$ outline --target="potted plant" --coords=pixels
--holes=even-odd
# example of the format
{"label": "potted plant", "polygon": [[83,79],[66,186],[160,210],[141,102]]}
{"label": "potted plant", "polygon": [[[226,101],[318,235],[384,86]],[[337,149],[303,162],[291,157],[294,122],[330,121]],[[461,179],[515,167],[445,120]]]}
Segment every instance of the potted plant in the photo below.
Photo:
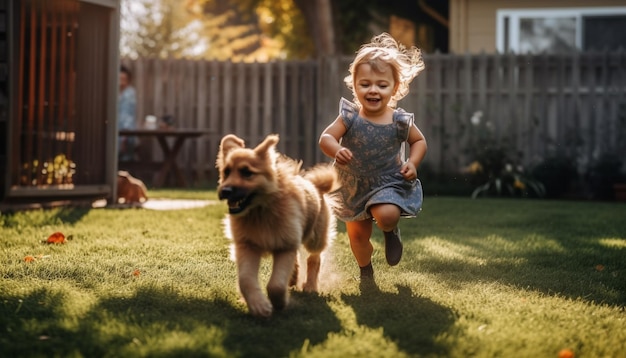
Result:
{"label": "potted plant", "polygon": [[482,111],[474,112],[471,121],[468,145],[465,152],[473,161],[465,170],[478,185],[472,193],[472,199],[482,196],[544,197],[545,189],[542,183],[534,179],[521,164],[522,153],[514,151],[509,140],[496,138],[493,124],[489,121],[482,121]]}

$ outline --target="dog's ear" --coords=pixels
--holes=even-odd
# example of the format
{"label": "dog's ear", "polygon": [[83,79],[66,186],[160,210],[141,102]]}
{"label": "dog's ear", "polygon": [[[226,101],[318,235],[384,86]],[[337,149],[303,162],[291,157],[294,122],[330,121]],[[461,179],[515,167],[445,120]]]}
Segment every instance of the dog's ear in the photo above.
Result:
{"label": "dog's ear", "polygon": [[254,150],[257,155],[262,156],[266,153],[271,153],[269,154],[273,155],[275,146],[279,141],[279,135],[277,134],[271,134],[266,137],[264,141],[259,144]]}
{"label": "dog's ear", "polygon": [[223,166],[224,160],[226,156],[232,149],[243,148],[245,147],[245,142],[240,138],[233,134],[229,134],[224,136],[221,141],[217,159],[216,166],[220,170]]}
{"label": "dog's ear", "polygon": [[227,153],[234,148],[244,148],[245,144],[244,140],[240,138],[233,134],[228,134],[222,138],[220,145],[220,151]]}
{"label": "dog's ear", "polygon": [[277,156],[275,148],[276,145],[279,141],[279,136],[276,134],[271,134],[266,137],[264,141],[259,144],[254,150],[255,154],[259,157],[265,158],[274,168]]}

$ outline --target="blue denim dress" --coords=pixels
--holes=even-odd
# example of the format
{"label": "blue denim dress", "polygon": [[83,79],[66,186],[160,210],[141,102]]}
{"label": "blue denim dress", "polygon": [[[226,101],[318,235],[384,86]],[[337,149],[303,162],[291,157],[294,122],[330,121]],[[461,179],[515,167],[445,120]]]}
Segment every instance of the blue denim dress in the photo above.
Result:
{"label": "blue denim dress", "polygon": [[403,144],[408,139],[409,129],[413,125],[414,115],[401,109],[395,109],[393,116],[393,123],[384,125],[372,123],[359,116],[359,107],[342,97],[340,101],[340,115],[347,130],[341,141],[341,145],[351,150],[353,157],[352,161],[346,165],[334,164],[342,184],[341,188],[330,194],[336,203],[335,214],[341,221],[361,221],[373,218],[368,208],[376,204],[389,203],[397,205],[401,210],[401,217],[415,217],[421,208],[423,197],[420,180],[406,181],[400,173],[404,158]]}

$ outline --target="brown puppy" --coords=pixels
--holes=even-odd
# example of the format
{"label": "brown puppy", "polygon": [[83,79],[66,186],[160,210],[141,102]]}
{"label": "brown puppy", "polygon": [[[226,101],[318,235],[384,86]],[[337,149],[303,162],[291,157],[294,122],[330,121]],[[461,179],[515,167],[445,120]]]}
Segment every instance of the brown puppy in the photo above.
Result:
{"label": "brown puppy", "polygon": [[148,200],[147,193],[147,189],[144,183],[139,179],[134,177],[126,171],[118,171],[117,186],[117,204],[130,204],[134,205],[143,203]]}
{"label": "brown puppy", "polygon": [[[335,171],[330,165],[319,165],[305,172],[301,172],[301,163],[277,153],[275,147],[279,140],[278,135],[270,135],[254,149],[246,148],[243,140],[234,135],[227,135],[222,139],[216,165],[219,171],[218,193],[220,200],[228,200],[230,228],[234,243],[239,288],[251,314],[263,317],[271,316],[273,310],[284,309],[289,299],[288,287],[297,285],[298,271],[297,258],[299,249],[302,245],[308,252],[306,281],[303,286],[304,291],[317,292],[322,251],[327,247],[330,235],[334,234],[335,222],[324,194],[334,189],[338,183]],[[273,268],[267,287],[268,298],[262,292],[258,279],[261,257],[270,253],[273,258]]]}

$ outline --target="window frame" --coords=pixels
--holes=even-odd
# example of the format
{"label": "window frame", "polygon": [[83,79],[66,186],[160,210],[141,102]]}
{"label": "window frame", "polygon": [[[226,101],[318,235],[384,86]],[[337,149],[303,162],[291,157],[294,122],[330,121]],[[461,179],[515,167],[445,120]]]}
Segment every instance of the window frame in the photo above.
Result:
{"label": "window frame", "polygon": [[575,46],[577,50],[583,49],[583,18],[587,16],[620,15],[626,15],[626,6],[621,7],[591,7],[569,8],[514,8],[498,9],[496,13],[496,48],[497,52],[502,53],[510,52],[519,53],[520,45],[519,41],[520,29],[520,19],[525,18],[575,18],[576,23]]}

